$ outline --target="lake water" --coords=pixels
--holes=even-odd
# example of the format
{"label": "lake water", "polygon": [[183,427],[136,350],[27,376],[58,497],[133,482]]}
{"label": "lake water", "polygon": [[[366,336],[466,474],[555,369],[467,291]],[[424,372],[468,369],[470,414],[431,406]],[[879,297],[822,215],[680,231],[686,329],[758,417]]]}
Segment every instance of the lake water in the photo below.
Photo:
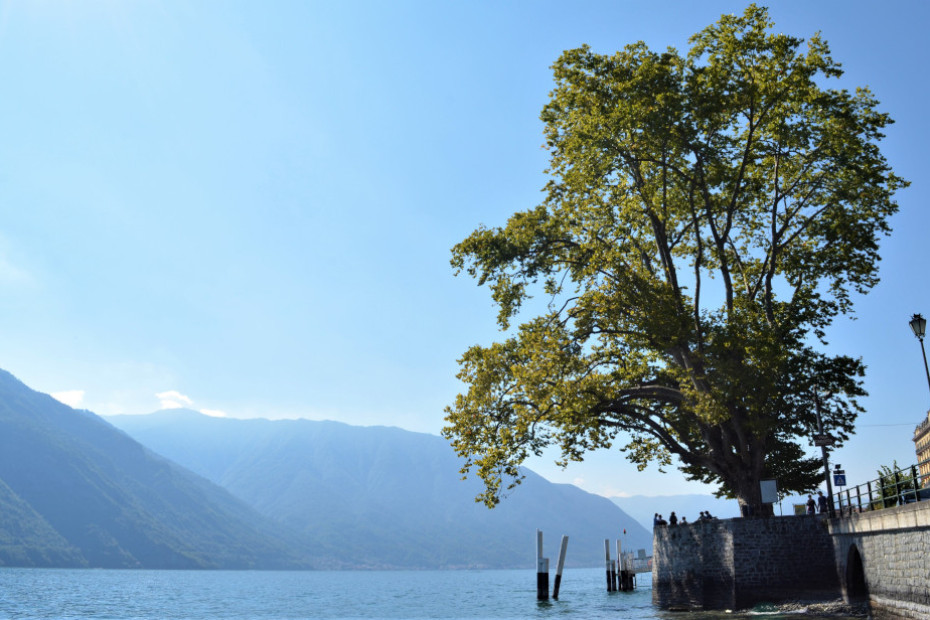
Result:
{"label": "lake water", "polygon": [[652,607],[650,574],[639,574],[637,591],[606,593],[603,569],[565,569],[558,601],[536,602],[536,574],[531,570],[490,571],[414,571],[332,572],[89,570],[0,568],[0,619],[218,619],[415,618],[459,619],[499,618],[568,619],[609,618],[613,620],[705,620],[719,618],[799,618],[799,614],[742,614],[661,612]]}

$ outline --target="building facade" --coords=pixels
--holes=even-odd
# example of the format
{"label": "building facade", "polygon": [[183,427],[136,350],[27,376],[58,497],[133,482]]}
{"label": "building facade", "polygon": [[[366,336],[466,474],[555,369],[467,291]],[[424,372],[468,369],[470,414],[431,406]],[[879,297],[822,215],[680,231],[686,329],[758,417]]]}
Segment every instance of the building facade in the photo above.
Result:
{"label": "building facade", "polygon": [[913,440],[915,444],[919,473],[921,480],[927,480],[930,475],[930,412],[928,412],[927,417],[915,428]]}

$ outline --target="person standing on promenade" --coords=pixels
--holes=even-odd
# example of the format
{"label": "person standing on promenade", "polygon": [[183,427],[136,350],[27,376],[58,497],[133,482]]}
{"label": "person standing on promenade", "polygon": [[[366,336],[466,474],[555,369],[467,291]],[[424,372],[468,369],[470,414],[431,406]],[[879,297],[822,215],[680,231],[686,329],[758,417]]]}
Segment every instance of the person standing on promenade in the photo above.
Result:
{"label": "person standing on promenade", "polygon": [[818,504],[818,510],[821,515],[828,513],[828,505],[827,498],[823,495],[822,491],[818,491],[818,496],[817,500]]}

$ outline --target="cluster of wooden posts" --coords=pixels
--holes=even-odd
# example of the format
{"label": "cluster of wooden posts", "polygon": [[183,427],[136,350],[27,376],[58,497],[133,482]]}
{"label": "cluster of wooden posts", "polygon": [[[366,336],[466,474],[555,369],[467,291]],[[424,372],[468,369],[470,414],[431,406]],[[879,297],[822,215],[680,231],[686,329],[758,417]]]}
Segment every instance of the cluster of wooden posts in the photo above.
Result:
{"label": "cluster of wooden posts", "polygon": [[[620,538],[616,540],[617,560],[613,561],[610,556],[610,540],[605,538],[605,549],[607,576],[607,592],[624,591],[630,591],[636,588],[636,580],[632,554],[623,555]],[[536,543],[537,555],[537,600],[549,600],[549,558],[543,557],[543,534],[541,530],[536,529],[537,539]],[[568,540],[568,536],[563,535],[561,540],[554,585],[551,598],[558,599]]]}
{"label": "cluster of wooden posts", "polygon": [[[549,596],[549,559],[543,557],[543,532],[537,528],[537,600],[548,600]],[[553,599],[558,599],[562,573],[564,565],[568,541],[568,536],[562,535],[552,596]]]}
{"label": "cluster of wooden posts", "polygon": [[611,560],[610,553],[610,540],[605,538],[605,552],[606,568],[607,592],[624,591],[630,591],[636,588],[636,580],[632,554],[623,555],[621,547],[621,539],[616,539],[617,560]]}

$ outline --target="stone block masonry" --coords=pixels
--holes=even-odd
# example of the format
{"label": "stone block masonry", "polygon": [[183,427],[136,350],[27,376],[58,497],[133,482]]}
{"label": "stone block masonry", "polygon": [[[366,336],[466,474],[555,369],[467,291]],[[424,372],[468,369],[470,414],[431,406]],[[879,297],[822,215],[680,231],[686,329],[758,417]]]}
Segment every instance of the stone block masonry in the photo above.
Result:
{"label": "stone block masonry", "polygon": [[930,500],[897,507],[828,519],[812,516],[765,517],[707,521],[684,525],[657,527],[654,532],[653,602],[662,609],[746,609],[760,602],[779,603],[799,601],[833,600],[843,597],[847,602],[868,601],[874,619],[930,619]]}
{"label": "stone block masonry", "polygon": [[838,597],[840,590],[831,538],[822,519],[812,516],[796,517],[792,516],[703,521],[684,525],[657,527],[654,533],[653,602],[663,609],[744,609],[761,602]]}
{"label": "stone block masonry", "polygon": [[844,595],[847,599],[868,598],[874,618],[901,618],[925,620],[930,617],[930,502],[924,501],[888,509],[854,514],[847,517],[830,521],[829,528],[835,547],[835,560],[841,579]]}

